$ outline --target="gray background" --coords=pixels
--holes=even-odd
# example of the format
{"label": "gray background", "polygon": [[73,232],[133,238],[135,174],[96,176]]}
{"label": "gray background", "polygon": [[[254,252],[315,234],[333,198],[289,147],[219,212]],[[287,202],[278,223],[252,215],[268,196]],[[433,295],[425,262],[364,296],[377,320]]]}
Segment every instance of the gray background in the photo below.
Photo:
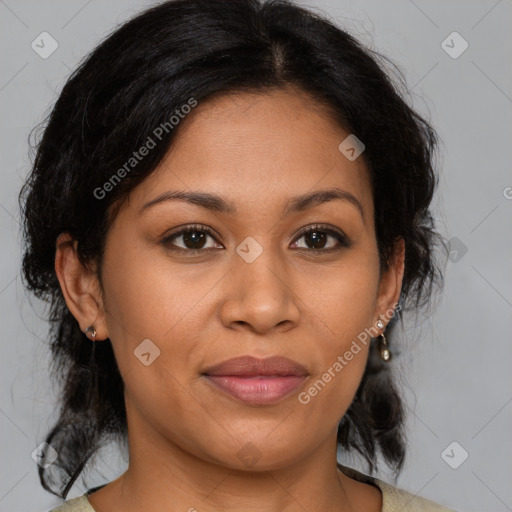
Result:
{"label": "gray background", "polygon": [[[397,485],[462,511],[512,511],[512,375],[511,368],[512,272],[511,257],[512,177],[510,163],[512,159],[511,0],[487,1],[364,0],[319,0],[299,3],[327,13],[359,39],[391,58],[405,73],[415,107],[430,118],[443,141],[439,163],[442,168],[440,188],[435,204],[439,227],[453,249],[446,267],[446,287],[436,313],[406,331],[407,350],[396,364],[407,387],[409,451],[407,464]],[[45,117],[73,68],[115,26],[151,3],[132,0],[98,1],[0,0],[1,67],[0,102],[2,108],[0,222],[2,248],[0,266],[1,362],[0,426],[1,430],[0,512],[45,511],[61,502],[41,488],[32,454],[53,421],[55,393],[48,376],[48,354],[44,340],[47,327],[44,306],[26,296],[19,277],[21,246],[17,194],[30,167],[27,140],[30,130]],[[109,481],[123,471],[126,463],[112,448],[101,454],[101,465],[88,468],[89,481],[76,484],[68,497],[78,496],[88,487]],[[56,51],[44,60],[31,47],[31,42],[45,30],[59,43]],[[447,54],[440,43],[455,30],[470,44],[467,50],[455,59]],[[444,456],[453,465],[460,464],[465,450],[470,456],[455,470],[446,463],[441,454],[453,441],[459,443]],[[457,51],[461,41],[448,42]]]}

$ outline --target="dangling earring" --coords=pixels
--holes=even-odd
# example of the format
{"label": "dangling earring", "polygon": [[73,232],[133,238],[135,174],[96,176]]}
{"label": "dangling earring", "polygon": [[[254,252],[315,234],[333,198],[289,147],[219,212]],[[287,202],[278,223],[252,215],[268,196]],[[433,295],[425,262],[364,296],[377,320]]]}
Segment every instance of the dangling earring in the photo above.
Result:
{"label": "dangling earring", "polygon": [[[390,361],[392,356],[390,350],[388,349],[387,342],[386,338],[383,332],[379,335],[379,348],[381,359],[386,362]],[[376,324],[379,329],[383,329],[385,327],[383,322],[379,319]]]}
{"label": "dangling earring", "polygon": [[92,325],[88,327],[82,332],[92,341],[90,357],[88,367],[88,376],[87,383],[84,383],[86,391],[86,409],[91,408],[94,400],[96,400],[99,395],[98,386],[98,375],[100,371],[96,358],[95,353],[98,349],[95,340],[97,332],[94,326]]}
{"label": "dangling earring", "polygon": [[96,329],[92,325],[88,327],[87,327],[84,333],[87,337],[88,333],[90,333],[92,338],[92,341],[95,342],[96,333]]}

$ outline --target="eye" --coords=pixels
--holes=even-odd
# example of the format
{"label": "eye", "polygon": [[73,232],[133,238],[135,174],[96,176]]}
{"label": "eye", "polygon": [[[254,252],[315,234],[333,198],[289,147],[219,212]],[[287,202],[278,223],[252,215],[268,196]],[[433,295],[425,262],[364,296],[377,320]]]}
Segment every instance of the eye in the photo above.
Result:
{"label": "eye", "polygon": [[[215,239],[215,234],[211,229],[205,226],[193,225],[179,231],[164,238],[161,242],[161,244],[167,247],[171,250],[182,251],[192,253],[204,252],[211,247],[205,247],[205,242],[208,236]],[[174,239],[182,238],[183,247],[180,247],[173,243]]]}
{"label": "eye", "polygon": [[[192,253],[196,253],[205,252],[209,249],[216,248],[215,246],[206,247],[206,243],[208,236],[216,241],[216,235],[208,226],[193,225],[185,228],[164,238],[160,243],[171,250]],[[304,237],[306,244],[314,247],[296,247],[301,250],[305,249],[312,252],[330,252],[350,247],[351,243],[347,236],[340,231],[317,224],[300,232],[298,240]],[[330,237],[338,241],[338,246],[327,248],[323,248]],[[182,238],[182,246],[177,245],[174,241]]]}
{"label": "eye", "polygon": [[[303,237],[308,245],[309,244],[315,248],[313,249],[309,249],[309,247],[299,247],[299,249],[304,249],[313,251],[314,252],[328,252],[340,250],[342,248],[347,248],[351,246],[351,243],[347,236],[340,231],[317,224],[301,232],[298,240]],[[333,238],[338,241],[338,246],[327,248],[324,247],[329,237]]]}

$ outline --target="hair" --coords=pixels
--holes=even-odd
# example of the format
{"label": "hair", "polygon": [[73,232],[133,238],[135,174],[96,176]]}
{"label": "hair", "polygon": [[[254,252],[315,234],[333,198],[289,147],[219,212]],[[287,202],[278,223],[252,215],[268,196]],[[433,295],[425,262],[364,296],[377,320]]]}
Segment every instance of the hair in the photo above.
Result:
{"label": "hair", "polygon": [[[22,262],[24,285],[32,293],[49,304],[49,334],[53,373],[60,381],[59,417],[45,439],[58,453],[58,459],[46,468],[38,467],[41,485],[63,499],[89,460],[107,440],[126,440],[127,430],[123,383],[109,339],[94,344],[85,336],[66,304],[54,269],[57,235],[67,231],[77,243],[77,253],[83,265],[95,264],[100,286],[103,250],[110,225],[130,192],[152,173],[168,151],[181,125],[161,132],[161,141],[100,199],[96,193],[131,156],[192,97],[198,102],[232,93],[264,93],[291,86],[310,95],[339,125],[365,143],[363,158],[369,172],[375,208],[374,219],[381,271],[388,267],[398,239],[405,240],[405,267],[399,304],[402,310],[417,311],[431,302],[433,285],[444,280],[434,257],[435,243],[441,239],[429,208],[438,180],[434,160],[438,139],[433,127],[404,101],[400,89],[385,70],[385,57],[367,48],[327,18],[284,0],[173,0],[152,7],[118,27],[87,56],[69,78],[49,115],[42,124],[44,131],[37,143],[33,166],[19,194],[25,244]],[[362,455],[373,473],[379,453],[398,475],[405,459],[405,409],[389,365],[382,362],[372,342],[366,369],[353,402],[339,424],[337,442],[345,451]],[[392,318],[388,340],[393,347],[393,328],[398,316]]]}

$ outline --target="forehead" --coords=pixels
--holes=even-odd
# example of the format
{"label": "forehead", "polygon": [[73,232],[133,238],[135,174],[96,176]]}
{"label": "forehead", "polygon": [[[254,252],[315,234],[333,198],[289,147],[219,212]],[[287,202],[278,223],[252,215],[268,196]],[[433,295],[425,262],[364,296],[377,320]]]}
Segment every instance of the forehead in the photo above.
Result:
{"label": "forehead", "polygon": [[362,202],[367,216],[372,215],[373,208],[368,171],[362,156],[351,162],[337,147],[350,134],[339,124],[334,121],[325,109],[304,92],[289,88],[262,93],[239,93],[220,96],[199,104],[181,123],[169,152],[154,172],[133,191],[130,203],[138,209],[148,201],[167,190],[199,190],[222,196],[236,205],[237,214],[242,214],[249,209],[267,211],[282,207],[287,198],[316,190],[338,187],[348,191]]}

